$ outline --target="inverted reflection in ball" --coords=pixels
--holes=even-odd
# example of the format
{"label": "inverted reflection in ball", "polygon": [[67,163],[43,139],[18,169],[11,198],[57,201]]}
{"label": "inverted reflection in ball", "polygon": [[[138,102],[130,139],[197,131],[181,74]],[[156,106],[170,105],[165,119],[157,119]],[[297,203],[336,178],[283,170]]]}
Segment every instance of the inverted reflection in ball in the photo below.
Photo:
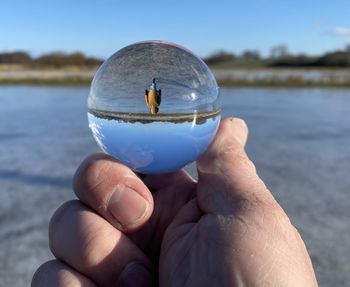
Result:
{"label": "inverted reflection in ball", "polygon": [[220,105],[218,88],[214,76],[203,61],[187,50],[177,45],[160,41],[148,41],[134,44],[121,49],[104,62],[97,72],[92,83],[88,101],[88,115],[89,125],[95,138],[102,150],[116,158],[137,172],[146,173],[165,173],[174,171],[197,159],[208,147],[216,132],[220,119]]}

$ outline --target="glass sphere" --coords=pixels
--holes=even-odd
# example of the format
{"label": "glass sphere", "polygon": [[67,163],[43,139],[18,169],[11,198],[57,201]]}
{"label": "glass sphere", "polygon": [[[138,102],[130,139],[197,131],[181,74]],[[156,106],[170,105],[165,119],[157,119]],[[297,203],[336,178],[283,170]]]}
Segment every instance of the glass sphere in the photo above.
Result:
{"label": "glass sphere", "polygon": [[220,110],[219,91],[215,78],[210,70],[202,60],[186,49],[178,45],[161,41],[146,41],[130,45],[118,51],[103,63],[96,73],[92,82],[88,102],[88,115],[89,125],[95,139],[103,151],[111,155],[137,172],[148,174],[172,172],[197,159],[208,147],[216,133],[220,119]]}

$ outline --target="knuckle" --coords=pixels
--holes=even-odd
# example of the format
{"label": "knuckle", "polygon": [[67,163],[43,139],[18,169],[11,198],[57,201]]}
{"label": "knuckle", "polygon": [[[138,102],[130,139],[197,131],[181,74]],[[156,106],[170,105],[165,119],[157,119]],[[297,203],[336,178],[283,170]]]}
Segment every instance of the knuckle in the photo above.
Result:
{"label": "knuckle", "polygon": [[68,214],[67,213],[71,212],[79,206],[80,206],[80,204],[78,200],[71,200],[64,203],[56,210],[51,218],[49,225],[49,230],[57,228],[63,221],[64,223],[64,221]]}
{"label": "knuckle", "polygon": [[129,169],[115,160],[110,158],[110,156],[103,154],[97,154],[89,157],[83,162],[74,175],[73,186],[74,191],[77,195],[77,196],[85,201],[90,205],[93,203],[99,205],[103,203],[104,198],[101,197],[106,194],[106,190],[120,181],[127,177],[138,178]]}
{"label": "knuckle", "polygon": [[[49,247],[55,257],[69,263],[74,262],[74,264],[85,270],[100,263],[101,259],[101,249],[96,247],[101,246],[106,242],[112,242],[116,237],[115,229],[110,228],[108,224],[78,200],[73,200],[65,203],[60,207],[59,207],[50,220],[49,229]],[[73,255],[75,254],[79,254],[79,256]]]}
{"label": "knuckle", "polygon": [[237,212],[245,214],[249,214],[249,216],[262,218],[262,214],[266,219],[273,218],[279,218],[286,215],[283,210],[270,193],[266,187],[262,186],[258,182],[251,186],[251,192],[237,199],[236,204],[236,208]]}
{"label": "knuckle", "polygon": [[77,200],[73,200],[66,202],[59,207],[54,213],[50,220],[49,225],[49,246],[52,251],[54,251],[55,247],[57,244],[57,239],[59,240],[62,228],[72,218],[72,213],[77,210],[81,207],[81,203]]}
{"label": "knuckle", "polygon": [[108,230],[103,226],[96,226],[93,232],[86,233],[86,237],[82,243],[82,245],[80,248],[80,253],[79,264],[82,270],[89,270],[99,265],[103,260],[103,254],[101,254],[101,249],[96,247],[103,245],[105,239],[108,239],[107,242],[117,234],[112,230]]}
{"label": "knuckle", "polygon": [[51,281],[52,274],[57,267],[58,262],[56,260],[52,260],[44,263],[37,269],[33,276],[31,284],[31,287],[33,287],[52,286],[50,281]]}
{"label": "knuckle", "polygon": [[267,216],[267,217],[275,220],[281,223],[288,223],[290,224],[289,218],[288,218],[283,210],[277,202],[265,202],[264,207],[264,212]]}
{"label": "knuckle", "polygon": [[77,286],[96,287],[89,280],[83,277],[78,273],[67,266],[59,260],[52,260],[47,262],[46,262],[40,266],[33,276],[31,284],[31,287],[48,287],[46,286],[55,287],[72,287]]}
{"label": "knuckle", "polygon": [[238,144],[228,144],[225,148],[221,148],[219,153],[217,155],[217,159],[219,164],[223,162],[229,163],[233,168],[236,168],[248,170],[251,172],[256,173],[256,168],[254,164],[248,157],[246,153],[243,148],[244,147],[238,146],[236,145]]}
{"label": "knuckle", "polygon": [[247,170],[256,174],[256,168],[253,162],[247,157],[245,153],[239,152],[241,153],[237,153],[233,159],[230,161],[232,161],[232,165],[242,170],[242,169]]}
{"label": "knuckle", "polygon": [[288,216],[286,214],[280,205],[275,201],[266,201],[262,209],[262,214],[264,221],[264,225],[267,225],[274,226],[275,230],[274,233],[280,233],[281,230],[288,231],[291,226],[292,226]]}
{"label": "knuckle", "polygon": [[101,154],[95,154],[97,155],[92,155],[87,158],[83,162],[79,167],[74,175],[73,184],[74,191],[84,190],[87,187],[89,187],[96,184],[96,181],[100,182],[101,171],[101,165],[99,160],[103,159]]}

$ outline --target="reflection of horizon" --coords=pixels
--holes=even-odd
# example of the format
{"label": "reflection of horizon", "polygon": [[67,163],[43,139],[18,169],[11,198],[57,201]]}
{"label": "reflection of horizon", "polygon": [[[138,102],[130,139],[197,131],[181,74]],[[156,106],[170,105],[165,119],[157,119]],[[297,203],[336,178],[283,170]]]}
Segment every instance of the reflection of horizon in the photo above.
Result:
{"label": "reflection of horizon", "polygon": [[209,112],[199,112],[196,110],[190,113],[159,113],[155,115],[148,113],[137,113],[119,112],[105,111],[94,109],[89,109],[88,113],[96,117],[101,119],[118,121],[128,123],[134,123],[136,122],[144,124],[149,124],[155,122],[161,122],[174,123],[174,124],[187,122],[194,123],[198,125],[205,123],[208,119],[216,120],[216,117],[220,116],[221,109],[219,109]]}

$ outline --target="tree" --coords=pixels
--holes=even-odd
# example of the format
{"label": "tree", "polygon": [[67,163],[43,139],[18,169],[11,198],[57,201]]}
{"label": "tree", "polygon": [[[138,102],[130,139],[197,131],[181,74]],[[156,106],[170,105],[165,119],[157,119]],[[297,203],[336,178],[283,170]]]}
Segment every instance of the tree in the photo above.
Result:
{"label": "tree", "polygon": [[284,58],[288,56],[289,55],[288,48],[286,45],[280,44],[282,45],[278,45],[271,48],[270,55],[271,58]]}
{"label": "tree", "polygon": [[89,57],[85,59],[85,65],[90,66],[96,66],[101,65],[103,61],[100,59],[92,57]]}
{"label": "tree", "polygon": [[243,58],[245,60],[260,60],[260,55],[259,51],[255,50],[247,50],[242,53],[241,58]]}
{"label": "tree", "polygon": [[350,54],[348,51],[336,51],[334,52],[326,53],[324,56],[320,57],[318,61],[318,65],[323,66],[342,67],[349,67],[350,65],[350,58],[349,54]]}
{"label": "tree", "polygon": [[0,64],[15,64],[28,65],[32,63],[32,59],[28,53],[20,51],[15,51],[17,52],[5,53],[1,53],[0,56]]}
{"label": "tree", "polygon": [[349,53],[350,53],[350,44],[348,44],[347,46],[346,44],[345,51]]}
{"label": "tree", "polygon": [[221,63],[231,62],[235,60],[235,58],[236,58],[234,54],[226,52],[222,50],[217,52],[216,52],[203,60],[209,65],[213,65]]}
{"label": "tree", "polygon": [[46,66],[54,66],[58,68],[60,67],[67,66],[96,66],[101,64],[102,60],[95,58],[90,57],[88,58],[82,53],[78,52],[67,54],[60,52],[53,52],[55,53],[51,53],[43,55],[38,58],[37,58],[35,62],[39,65]]}
{"label": "tree", "polygon": [[69,65],[77,66],[81,66],[85,65],[85,58],[84,54],[83,54],[79,52],[75,52],[75,53],[70,54],[66,56],[65,62]]}
{"label": "tree", "polygon": [[55,52],[51,53],[45,54],[36,59],[36,63],[39,65],[46,66],[53,66],[57,67],[57,68],[67,64],[66,59],[65,60],[66,56],[63,52]]}

